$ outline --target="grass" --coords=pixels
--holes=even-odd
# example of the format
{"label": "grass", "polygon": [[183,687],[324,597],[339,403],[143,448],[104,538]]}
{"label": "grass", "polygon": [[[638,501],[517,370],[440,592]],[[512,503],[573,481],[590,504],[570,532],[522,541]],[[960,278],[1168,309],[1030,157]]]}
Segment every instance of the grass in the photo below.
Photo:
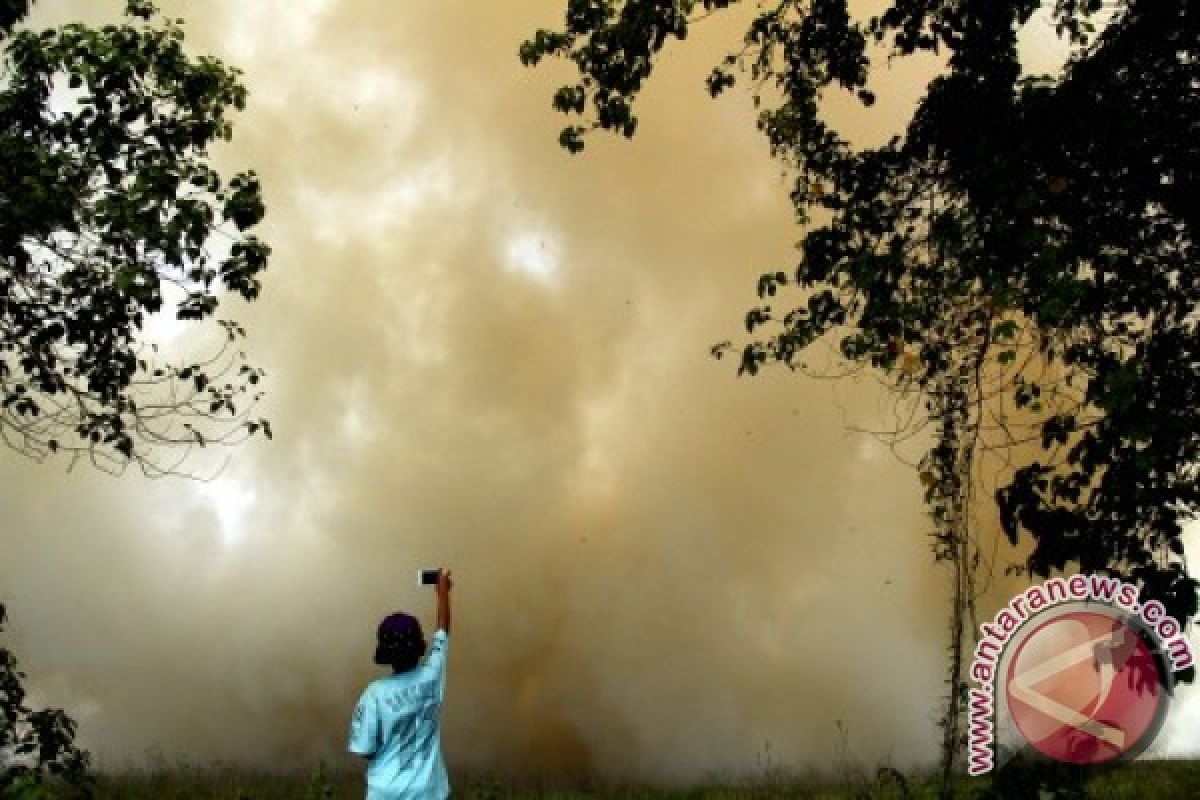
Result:
{"label": "grass", "polygon": [[[500,800],[528,798],[543,800],[572,800],[576,798],[621,798],[631,800],[770,800],[777,798],[810,798],[814,800],[913,800],[937,797],[937,776],[915,774],[905,775],[886,767],[873,774],[845,775],[838,780],[811,775],[794,775],[774,766],[766,772],[742,779],[716,779],[691,787],[637,785],[595,780],[563,781],[514,780],[492,775],[452,772],[453,800]],[[362,771],[328,770],[322,765],[312,772],[277,774],[230,766],[159,765],[152,769],[99,776],[97,800],[324,800],[361,798],[365,795]],[[1084,795],[1060,795],[1112,800],[1151,798],[1200,798],[1200,761],[1143,761],[1085,774]],[[1057,796],[1038,789],[1038,782],[1020,781],[989,791],[991,779],[963,779],[958,788],[960,797],[1046,798]]]}

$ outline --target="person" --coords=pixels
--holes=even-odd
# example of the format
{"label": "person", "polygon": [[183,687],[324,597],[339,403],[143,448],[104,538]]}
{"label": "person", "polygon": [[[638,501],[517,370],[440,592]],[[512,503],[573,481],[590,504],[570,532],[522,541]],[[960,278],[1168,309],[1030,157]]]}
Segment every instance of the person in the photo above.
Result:
{"label": "person", "polygon": [[445,693],[446,659],[451,621],[450,594],[453,584],[450,572],[439,568],[437,588],[437,628],[431,639],[424,665],[419,662],[427,646],[419,621],[409,614],[399,612],[386,616],[378,627],[375,663],[392,667],[394,674],[373,680],[362,693],[353,714],[347,746],[349,751],[369,759],[366,771],[367,800],[445,800],[449,794],[449,783],[441,750],[439,716]]}

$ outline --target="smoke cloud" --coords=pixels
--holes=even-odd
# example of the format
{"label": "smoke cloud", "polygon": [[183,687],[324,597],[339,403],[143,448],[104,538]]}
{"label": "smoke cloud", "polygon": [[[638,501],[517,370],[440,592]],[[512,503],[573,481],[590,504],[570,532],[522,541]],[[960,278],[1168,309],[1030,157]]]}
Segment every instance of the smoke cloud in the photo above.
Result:
{"label": "smoke cloud", "polygon": [[[563,68],[522,69],[516,47],[539,26],[557,25],[561,2],[212,1],[163,3],[167,13],[188,19],[188,46],[242,67],[252,96],[218,162],[260,173],[269,214],[261,232],[275,250],[259,301],[222,307],[248,327],[250,359],[267,370],[267,409],[277,436],[242,448],[214,482],[113,478],[0,453],[0,591],[13,619],[10,639],[39,702],[67,708],[80,719],[82,741],[109,767],[138,761],[152,748],[170,757],[306,767],[340,755],[357,693],[381,671],[371,663],[374,628],[384,614],[404,608],[433,625],[433,593],[415,587],[415,569],[446,564],[457,578],[443,741],[449,765],[522,775],[552,773],[687,780],[774,764],[820,768],[838,758],[909,766],[935,757],[949,576],[932,563],[919,481],[883,444],[846,426],[881,427],[891,423],[889,403],[870,376],[833,383],[773,372],[749,380],[707,354],[712,343],[737,336],[760,272],[792,266],[799,237],[779,165],[769,157],[745,95],[708,100],[702,78],[738,37],[745,11],[701,23],[684,48],[668,53],[641,101],[639,135],[631,142],[597,138],[576,158],[555,144],[563,120],[548,107]],[[879,77],[875,109],[830,99],[857,141],[881,139],[907,119],[931,63],[917,61]],[[120,5],[40,0],[34,23],[111,17]],[[181,348],[192,345],[192,330],[166,323],[155,330]],[[990,613],[1017,584],[997,579]],[[997,568],[1020,556],[999,542]]]}

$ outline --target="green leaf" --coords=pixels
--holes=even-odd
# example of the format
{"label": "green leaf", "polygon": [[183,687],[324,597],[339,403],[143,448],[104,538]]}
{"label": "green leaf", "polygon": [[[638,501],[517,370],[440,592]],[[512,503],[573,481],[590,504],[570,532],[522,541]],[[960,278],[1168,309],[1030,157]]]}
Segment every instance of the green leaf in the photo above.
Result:
{"label": "green leaf", "polygon": [[1015,338],[1018,331],[1018,326],[1015,320],[1010,319],[999,322],[992,328],[992,335],[995,340]]}

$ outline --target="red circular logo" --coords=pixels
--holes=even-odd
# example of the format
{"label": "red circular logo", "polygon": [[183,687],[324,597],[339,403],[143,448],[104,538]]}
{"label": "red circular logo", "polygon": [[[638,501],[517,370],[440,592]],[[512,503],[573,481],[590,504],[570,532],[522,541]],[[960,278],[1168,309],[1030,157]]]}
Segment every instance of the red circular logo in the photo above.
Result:
{"label": "red circular logo", "polygon": [[1040,752],[1056,760],[1078,764],[1094,764],[1140,753],[1153,740],[1165,716],[1168,695],[1166,672],[1138,628],[1115,609],[1062,610],[1037,623],[1012,652],[1004,683],[1009,714],[1025,739]]}

